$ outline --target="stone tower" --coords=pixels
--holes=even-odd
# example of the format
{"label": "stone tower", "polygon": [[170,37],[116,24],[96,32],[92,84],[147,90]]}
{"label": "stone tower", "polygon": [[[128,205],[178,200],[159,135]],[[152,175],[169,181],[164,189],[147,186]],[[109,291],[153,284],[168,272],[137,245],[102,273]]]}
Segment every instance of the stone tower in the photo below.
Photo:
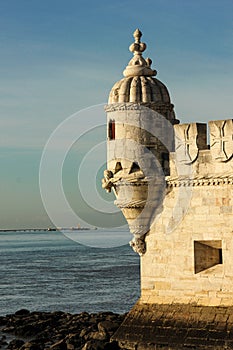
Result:
{"label": "stone tower", "polygon": [[103,183],[103,187],[109,191],[113,189],[117,199],[115,203],[122,211],[129,225],[130,230],[134,237],[130,244],[140,255],[145,253],[144,236],[149,230],[155,216],[161,205],[165,184],[165,176],[169,174],[169,154],[174,148],[173,125],[177,123],[167,88],[162,82],[155,78],[156,71],[151,69],[152,60],[143,58],[142,54],[146,48],[146,44],[141,42],[142,33],[137,29],[134,33],[135,42],[129,48],[133,56],[123,73],[125,77],[114,84],[109,96],[108,104],[105,109],[107,113],[108,136],[108,154],[107,169]]}
{"label": "stone tower", "polygon": [[141,33],[137,29],[134,34],[135,42],[129,47],[134,55],[123,73],[125,77],[113,86],[106,106],[108,130],[108,166],[102,186],[108,191],[113,190],[116,196],[116,205],[121,208],[128,222],[130,230],[134,236],[131,245],[141,256],[141,297],[114,336],[125,349],[169,349],[233,349],[233,184],[233,119],[212,121],[208,123],[210,145],[207,144],[207,125],[200,123],[181,124],[176,120],[167,88],[154,77],[156,73],[151,67],[151,60],[141,57],[146,45],[140,41]]}

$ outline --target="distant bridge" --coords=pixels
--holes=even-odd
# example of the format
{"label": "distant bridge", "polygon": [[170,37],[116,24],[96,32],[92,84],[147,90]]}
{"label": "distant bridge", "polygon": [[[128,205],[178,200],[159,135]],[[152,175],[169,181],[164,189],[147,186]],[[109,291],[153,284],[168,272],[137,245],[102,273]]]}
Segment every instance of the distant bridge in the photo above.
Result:
{"label": "distant bridge", "polygon": [[55,228],[29,228],[25,229],[0,229],[0,232],[31,232],[46,231],[57,231],[57,229]]}
{"label": "distant bridge", "polygon": [[[61,228],[63,227],[56,228],[52,228],[48,227],[50,228],[33,228],[9,229],[0,229],[0,233],[3,232],[30,232],[47,231],[62,231],[60,232],[67,231],[77,231],[90,230],[90,228],[88,227],[75,227]],[[97,229],[95,226],[93,229]]]}

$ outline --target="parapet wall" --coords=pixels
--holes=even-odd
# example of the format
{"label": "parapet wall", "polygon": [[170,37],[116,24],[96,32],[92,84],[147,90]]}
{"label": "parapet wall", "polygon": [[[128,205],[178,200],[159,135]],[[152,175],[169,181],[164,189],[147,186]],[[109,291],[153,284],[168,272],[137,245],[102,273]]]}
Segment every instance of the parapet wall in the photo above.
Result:
{"label": "parapet wall", "polygon": [[210,146],[207,145],[206,125],[197,123],[178,125],[174,125],[175,135],[175,152],[170,153],[170,176],[166,177],[167,185],[167,192],[163,202],[161,214],[156,217],[146,238],[147,251],[141,260],[141,303],[156,304],[165,304],[178,303],[211,306],[233,306],[233,242],[232,237],[233,229],[233,124],[231,120],[209,121],[209,134]]}
{"label": "parapet wall", "polygon": [[209,129],[209,146],[207,143],[207,124],[197,123],[174,125],[175,135],[175,152],[170,154],[170,175],[169,182],[177,180],[182,180],[182,178],[189,178],[194,180],[219,179],[221,184],[221,179],[228,178],[232,184],[233,178],[233,119],[211,121],[208,123]]}

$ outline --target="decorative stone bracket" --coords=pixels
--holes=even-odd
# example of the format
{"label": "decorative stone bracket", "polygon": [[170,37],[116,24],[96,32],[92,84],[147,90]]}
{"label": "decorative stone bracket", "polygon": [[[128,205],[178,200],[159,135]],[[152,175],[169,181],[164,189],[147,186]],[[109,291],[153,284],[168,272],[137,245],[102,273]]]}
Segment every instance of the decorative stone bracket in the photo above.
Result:
{"label": "decorative stone bracket", "polygon": [[139,256],[143,256],[145,254],[146,250],[145,235],[144,235],[140,237],[133,236],[135,237],[129,242],[129,243],[132,248],[135,252],[139,254]]}
{"label": "decorative stone bracket", "polygon": [[111,192],[111,188],[114,186],[113,181],[114,181],[114,177],[112,171],[108,170],[105,170],[104,173],[104,178],[102,180],[102,188],[106,190],[109,194]]}
{"label": "decorative stone bracket", "polygon": [[160,182],[156,182],[156,178],[151,179],[146,177],[141,171],[131,174],[127,174],[122,170],[114,174],[111,170],[104,170],[104,177],[102,180],[102,187],[109,193],[113,187],[116,198],[114,204],[119,208],[120,208],[128,223],[129,229],[134,237],[129,243],[133,250],[141,256],[146,252],[146,248],[145,237],[150,229],[151,221],[156,210],[159,206],[162,197],[161,190],[162,187]]}

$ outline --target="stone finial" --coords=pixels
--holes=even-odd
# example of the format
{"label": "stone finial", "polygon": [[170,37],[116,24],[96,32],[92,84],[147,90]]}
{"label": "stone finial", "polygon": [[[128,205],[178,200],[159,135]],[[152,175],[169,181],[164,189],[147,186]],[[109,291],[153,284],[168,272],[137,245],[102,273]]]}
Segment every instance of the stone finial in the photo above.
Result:
{"label": "stone finial", "polygon": [[136,29],[133,35],[135,39],[135,41],[134,43],[130,45],[129,50],[135,54],[144,52],[146,48],[146,44],[141,42],[140,39],[142,35],[141,31],[138,29]]}
{"label": "stone finial", "polygon": [[137,28],[133,34],[135,41],[134,43],[130,45],[129,49],[132,53],[133,51],[134,56],[130,61],[127,66],[123,73],[125,77],[148,76],[155,76],[157,72],[154,70],[152,70],[150,66],[151,66],[152,60],[148,58],[146,60],[142,57],[142,53],[144,52],[146,48],[146,44],[140,41],[142,35],[141,31]]}

